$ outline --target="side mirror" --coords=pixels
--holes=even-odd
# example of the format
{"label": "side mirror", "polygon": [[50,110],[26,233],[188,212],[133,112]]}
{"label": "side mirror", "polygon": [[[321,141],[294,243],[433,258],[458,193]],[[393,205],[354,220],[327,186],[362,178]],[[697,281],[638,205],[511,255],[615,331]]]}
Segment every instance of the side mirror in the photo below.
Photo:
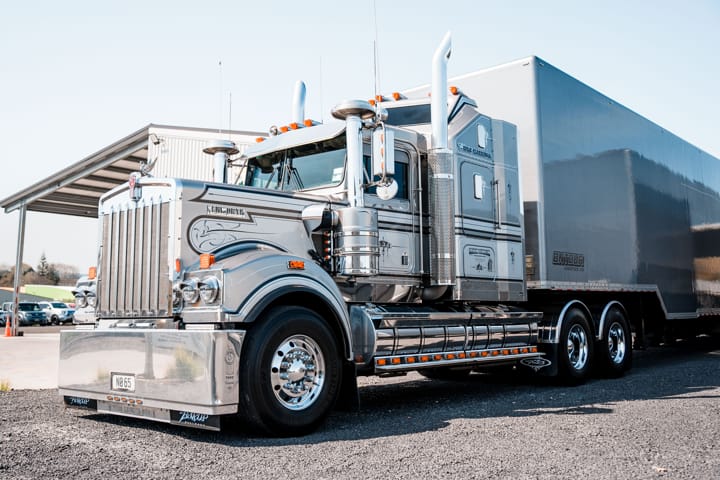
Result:
{"label": "side mirror", "polygon": [[377,184],[376,190],[377,196],[383,200],[388,200],[393,198],[397,195],[398,189],[398,185],[392,177],[395,172],[394,151],[394,131],[386,129],[384,125],[373,131],[372,146],[372,170],[373,177],[379,176],[380,180]]}
{"label": "side mirror", "polygon": [[395,174],[394,163],[394,132],[383,127],[377,129],[373,131],[372,145],[373,149],[372,152],[373,176],[381,176],[381,183],[387,182],[387,176],[391,176]]}

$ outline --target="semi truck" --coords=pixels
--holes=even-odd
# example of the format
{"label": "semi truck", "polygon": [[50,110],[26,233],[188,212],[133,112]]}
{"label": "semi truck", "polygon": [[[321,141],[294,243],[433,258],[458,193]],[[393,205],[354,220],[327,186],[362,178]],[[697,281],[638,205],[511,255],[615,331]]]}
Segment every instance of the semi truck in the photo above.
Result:
{"label": "semi truck", "polygon": [[[358,376],[400,375],[414,370],[431,379],[462,379],[474,371],[503,366],[578,384],[592,375],[619,376],[631,368],[633,346],[664,336],[672,328],[715,327],[720,305],[720,241],[720,163],[714,158],[535,57],[459,79],[451,86],[446,75],[452,44],[448,33],[434,54],[430,96],[423,87],[372,99],[342,101],[331,112],[340,121],[323,124],[304,119],[304,93],[295,96],[293,122],[272,131],[240,155],[234,143],[219,139],[204,150],[215,158],[213,182],[136,175],[100,198],[100,243],[94,288],[77,289],[78,304],[96,306],[91,321],[61,333],[59,390],[67,406],[206,429],[220,429],[225,419],[238,419],[252,430],[271,435],[302,435],[316,428],[333,408],[359,408]],[[229,163],[241,172],[238,178],[226,179]]]}

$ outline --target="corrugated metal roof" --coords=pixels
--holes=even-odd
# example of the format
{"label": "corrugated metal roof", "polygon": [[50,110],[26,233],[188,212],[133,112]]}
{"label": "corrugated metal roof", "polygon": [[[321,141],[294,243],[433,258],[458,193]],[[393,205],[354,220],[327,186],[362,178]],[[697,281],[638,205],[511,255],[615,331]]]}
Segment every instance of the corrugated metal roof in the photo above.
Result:
{"label": "corrugated metal roof", "polygon": [[[96,218],[98,214],[98,201],[102,194],[127,181],[130,173],[138,171],[148,160],[148,153],[151,143],[150,135],[157,131],[174,131],[179,135],[222,136],[254,138],[265,134],[259,132],[237,131],[224,131],[220,134],[217,130],[149,124],[99,151],[40,181],[0,201],[0,206],[8,213],[18,209],[25,205],[28,211],[34,211]],[[180,171],[173,176],[182,176]]]}

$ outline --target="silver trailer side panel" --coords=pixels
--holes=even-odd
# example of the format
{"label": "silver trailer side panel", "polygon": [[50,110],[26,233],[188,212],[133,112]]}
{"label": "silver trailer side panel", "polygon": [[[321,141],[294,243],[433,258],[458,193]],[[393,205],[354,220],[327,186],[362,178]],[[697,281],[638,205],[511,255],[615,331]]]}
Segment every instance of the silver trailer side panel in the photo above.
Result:
{"label": "silver trailer side panel", "polygon": [[[658,290],[668,318],[680,318],[720,312],[720,161],[537,57],[531,57],[453,79],[449,82],[477,101],[479,111],[517,125],[525,216],[527,271],[531,289],[560,285],[580,290],[617,289]],[[424,87],[407,93],[421,93]]]}

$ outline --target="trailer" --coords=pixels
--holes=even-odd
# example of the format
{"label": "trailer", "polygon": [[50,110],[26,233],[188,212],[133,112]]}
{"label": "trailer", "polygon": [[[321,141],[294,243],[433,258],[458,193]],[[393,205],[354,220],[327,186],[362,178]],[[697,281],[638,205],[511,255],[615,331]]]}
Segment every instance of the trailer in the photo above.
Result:
{"label": "trailer", "polygon": [[[718,312],[717,224],[720,162],[536,58],[447,82],[446,65],[452,49],[449,34],[434,53],[431,97],[417,90],[339,103],[331,112],[340,122],[321,125],[304,118],[304,88],[297,88],[292,123],[274,129],[235,161],[228,158],[237,151],[232,141],[218,140],[204,148],[215,160],[213,183],[136,174],[100,199],[101,234],[95,285],[77,290],[78,304],[96,306],[91,322],[61,333],[59,389],[67,406],[200,428],[219,430],[225,418],[236,418],[254,430],[269,435],[301,435],[317,427],[333,408],[358,408],[358,375],[402,375],[415,370],[427,377],[461,379],[479,369],[503,367],[580,383],[591,375],[620,376],[631,367],[633,338],[664,331],[667,324],[707,326]],[[235,180],[226,178],[229,167],[240,173]]]}
{"label": "trailer", "polygon": [[[717,316],[720,312],[720,194],[720,165],[717,159],[537,57],[528,57],[514,62],[451,79],[453,85],[478,103],[484,113],[517,125],[525,215],[526,271],[530,301],[542,306],[549,296],[559,296],[561,291],[571,291],[595,304],[595,299],[622,292],[640,338],[647,334],[659,340],[667,329],[692,331],[699,323],[683,321]],[[412,89],[407,95],[419,94],[424,89]]]}

